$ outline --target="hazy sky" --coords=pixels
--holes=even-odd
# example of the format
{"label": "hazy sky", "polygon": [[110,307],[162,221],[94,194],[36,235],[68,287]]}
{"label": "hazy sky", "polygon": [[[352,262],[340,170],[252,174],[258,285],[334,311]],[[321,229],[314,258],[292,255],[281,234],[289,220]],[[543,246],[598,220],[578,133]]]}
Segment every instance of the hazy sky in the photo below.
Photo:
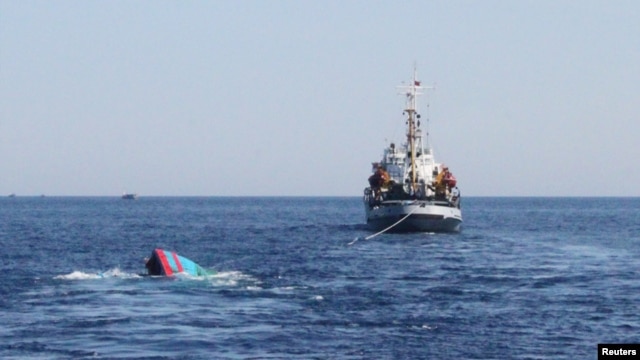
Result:
{"label": "hazy sky", "polygon": [[34,1],[0,0],[0,194],[37,195],[118,195],[125,190],[145,195],[296,195],[359,196],[367,183],[371,162],[379,160],[387,141],[401,142],[404,134],[403,99],[395,87],[410,79],[415,63],[422,83],[437,86],[419,105],[424,119],[429,102],[430,134],[437,160],[447,163],[456,176],[463,196],[640,196],[640,1],[364,1],[276,1]]}

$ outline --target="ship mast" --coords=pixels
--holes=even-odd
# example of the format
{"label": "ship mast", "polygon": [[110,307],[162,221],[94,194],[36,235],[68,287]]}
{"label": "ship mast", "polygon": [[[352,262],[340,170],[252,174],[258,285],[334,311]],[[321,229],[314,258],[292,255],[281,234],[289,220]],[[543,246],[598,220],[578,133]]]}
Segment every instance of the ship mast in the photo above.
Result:
{"label": "ship mast", "polygon": [[417,71],[414,66],[414,73],[412,81],[410,85],[399,86],[403,90],[402,94],[406,96],[406,107],[404,111],[408,117],[407,122],[408,128],[407,135],[407,139],[409,147],[411,172],[411,187],[414,192],[417,184],[416,163],[416,118],[419,118],[419,114],[417,114],[417,109],[416,96],[422,94],[421,90],[424,88],[419,84],[421,83],[417,79]]}

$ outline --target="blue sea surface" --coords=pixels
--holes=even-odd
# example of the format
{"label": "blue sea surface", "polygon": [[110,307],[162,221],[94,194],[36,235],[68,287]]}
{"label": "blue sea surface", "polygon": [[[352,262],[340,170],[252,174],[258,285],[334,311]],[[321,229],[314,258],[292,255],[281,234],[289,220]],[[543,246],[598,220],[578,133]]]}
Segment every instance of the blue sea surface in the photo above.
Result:
{"label": "blue sea surface", "polygon": [[[364,225],[364,209],[360,198],[246,197],[142,197],[134,201],[105,197],[28,197],[0,198],[0,244],[2,251],[0,286],[0,359],[597,359],[597,343],[640,343],[640,198],[463,198],[464,227],[460,234],[383,234],[364,241],[372,233]],[[144,276],[144,259],[157,247],[172,250],[216,272],[205,278],[182,276],[168,278]]]}

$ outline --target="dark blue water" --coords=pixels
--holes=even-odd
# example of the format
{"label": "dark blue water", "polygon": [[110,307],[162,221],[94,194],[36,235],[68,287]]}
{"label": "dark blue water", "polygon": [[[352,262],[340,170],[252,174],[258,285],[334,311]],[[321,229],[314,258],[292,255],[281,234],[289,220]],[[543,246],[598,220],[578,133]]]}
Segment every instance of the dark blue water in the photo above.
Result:
{"label": "dark blue water", "polygon": [[[0,240],[2,252],[0,287],[0,359],[493,359],[597,359],[597,343],[640,343],[640,198],[466,198],[463,204],[464,228],[461,234],[385,234],[349,245],[354,239],[373,234],[363,226],[363,210],[360,198],[141,198],[133,202],[114,198],[0,198]],[[203,279],[181,276],[172,279],[140,276],[144,271],[143,259],[156,247],[173,250],[218,273]]]}

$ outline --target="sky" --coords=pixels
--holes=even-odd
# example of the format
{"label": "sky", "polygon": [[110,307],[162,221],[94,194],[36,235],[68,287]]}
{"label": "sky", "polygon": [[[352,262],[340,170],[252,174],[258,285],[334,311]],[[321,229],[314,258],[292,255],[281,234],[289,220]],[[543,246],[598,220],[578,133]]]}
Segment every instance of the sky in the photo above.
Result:
{"label": "sky", "polygon": [[417,102],[420,113],[429,119],[430,140],[437,161],[446,163],[457,178],[462,196],[640,196],[640,1],[543,0],[493,1],[272,0],[213,1],[30,1],[0,0],[0,195],[117,196],[125,191],[151,196],[361,196],[374,161],[379,161],[387,143],[404,141],[404,101],[396,86],[411,79],[415,65],[420,80],[435,87]]}

